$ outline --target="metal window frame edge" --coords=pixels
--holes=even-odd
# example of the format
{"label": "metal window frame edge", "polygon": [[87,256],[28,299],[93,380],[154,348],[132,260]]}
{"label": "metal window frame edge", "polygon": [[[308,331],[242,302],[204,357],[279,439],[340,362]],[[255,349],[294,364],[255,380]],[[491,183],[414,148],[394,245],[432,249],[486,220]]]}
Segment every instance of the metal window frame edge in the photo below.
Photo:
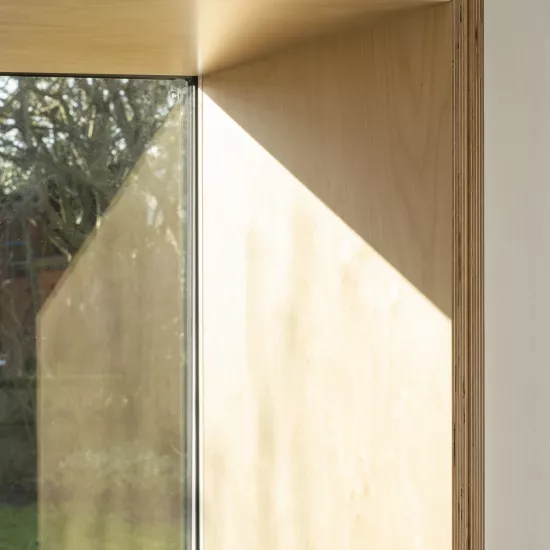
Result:
{"label": "metal window frame edge", "polygon": [[186,435],[187,457],[185,548],[189,550],[199,550],[202,546],[202,494],[201,471],[202,456],[201,435],[201,375],[200,360],[201,356],[200,335],[201,302],[200,298],[201,264],[200,244],[201,240],[201,217],[200,166],[199,162],[200,154],[199,91],[200,86],[198,77],[187,78],[190,92],[186,105],[189,124],[188,128],[187,151],[188,222],[187,301],[187,381],[187,431]]}

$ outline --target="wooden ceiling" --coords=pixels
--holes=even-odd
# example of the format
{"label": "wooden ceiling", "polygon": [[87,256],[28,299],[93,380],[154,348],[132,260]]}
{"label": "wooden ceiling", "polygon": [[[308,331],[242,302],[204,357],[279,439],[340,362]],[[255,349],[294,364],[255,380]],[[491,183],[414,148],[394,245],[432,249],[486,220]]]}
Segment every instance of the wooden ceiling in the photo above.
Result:
{"label": "wooden ceiling", "polygon": [[442,2],[446,0],[0,0],[0,73],[55,73],[141,75],[197,75],[223,68],[313,35],[332,30],[373,14]]}

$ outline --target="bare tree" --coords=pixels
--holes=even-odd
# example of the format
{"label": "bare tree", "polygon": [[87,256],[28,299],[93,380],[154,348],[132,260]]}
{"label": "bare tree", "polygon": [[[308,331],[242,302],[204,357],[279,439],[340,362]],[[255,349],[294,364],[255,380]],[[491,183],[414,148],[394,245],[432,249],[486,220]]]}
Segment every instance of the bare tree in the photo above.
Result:
{"label": "bare tree", "polygon": [[[102,215],[177,100],[173,80],[38,77],[0,77],[0,244],[3,248],[0,252],[0,278],[4,281],[10,277],[8,266],[18,266],[20,276],[25,277],[29,291],[29,307],[18,313],[19,345],[26,349],[23,362],[34,365],[34,321],[42,300],[37,273],[37,262],[41,256],[55,256],[69,262],[91,232],[100,222]],[[0,285],[0,301],[13,300],[6,292],[13,292],[5,285]],[[17,249],[7,248],[10,240],[20,245]],[[12,354],[17,354],[11,342]],[[179,93],[187,87],[178,87]]]}
{"label": "bare tree", "polygon": [[175,102],[170,92],[171,81],[89,78],[18,78],[2,77],[0,81],[0,221],[23,220],[37,228],[69,260],[95,225]]}

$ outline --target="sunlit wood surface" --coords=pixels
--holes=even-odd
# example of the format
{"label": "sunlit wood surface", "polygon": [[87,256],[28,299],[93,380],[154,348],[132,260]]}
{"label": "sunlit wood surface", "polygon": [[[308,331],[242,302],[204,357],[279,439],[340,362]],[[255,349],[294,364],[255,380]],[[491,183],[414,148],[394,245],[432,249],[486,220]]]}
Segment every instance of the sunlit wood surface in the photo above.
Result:
{"label": "sunlit wood surface", "polygon": [[204,550],[329,550],[452,550],[452,425],[451,402],[452,196],[451,5],[404,13],[351,34],[347,32],[203,78],[203,248],[202,276],[204,511]]}

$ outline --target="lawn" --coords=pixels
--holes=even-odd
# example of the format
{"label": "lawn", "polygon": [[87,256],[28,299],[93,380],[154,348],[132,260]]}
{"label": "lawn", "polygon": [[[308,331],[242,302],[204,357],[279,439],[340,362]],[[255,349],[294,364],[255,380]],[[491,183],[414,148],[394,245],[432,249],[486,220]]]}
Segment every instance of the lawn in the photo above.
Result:
{"label": "lawn", "polygon": [[32,506],[21,507],[0,505],[0,550],[32,550],[38,548],[36,543],[37,537],[37,532],[36,507]]}
{"label": "lawn", "polygon": [[87,516],[78,517],[74,515],[70,520],[52,511],[42,517],[44,527],[39,544],[37,544],[37,513],[36,506],[16,507],[0,505],[0,550],[179,550],[183,549],[181,530],[177,525],[169,524],[133,525],[113,517]]}

